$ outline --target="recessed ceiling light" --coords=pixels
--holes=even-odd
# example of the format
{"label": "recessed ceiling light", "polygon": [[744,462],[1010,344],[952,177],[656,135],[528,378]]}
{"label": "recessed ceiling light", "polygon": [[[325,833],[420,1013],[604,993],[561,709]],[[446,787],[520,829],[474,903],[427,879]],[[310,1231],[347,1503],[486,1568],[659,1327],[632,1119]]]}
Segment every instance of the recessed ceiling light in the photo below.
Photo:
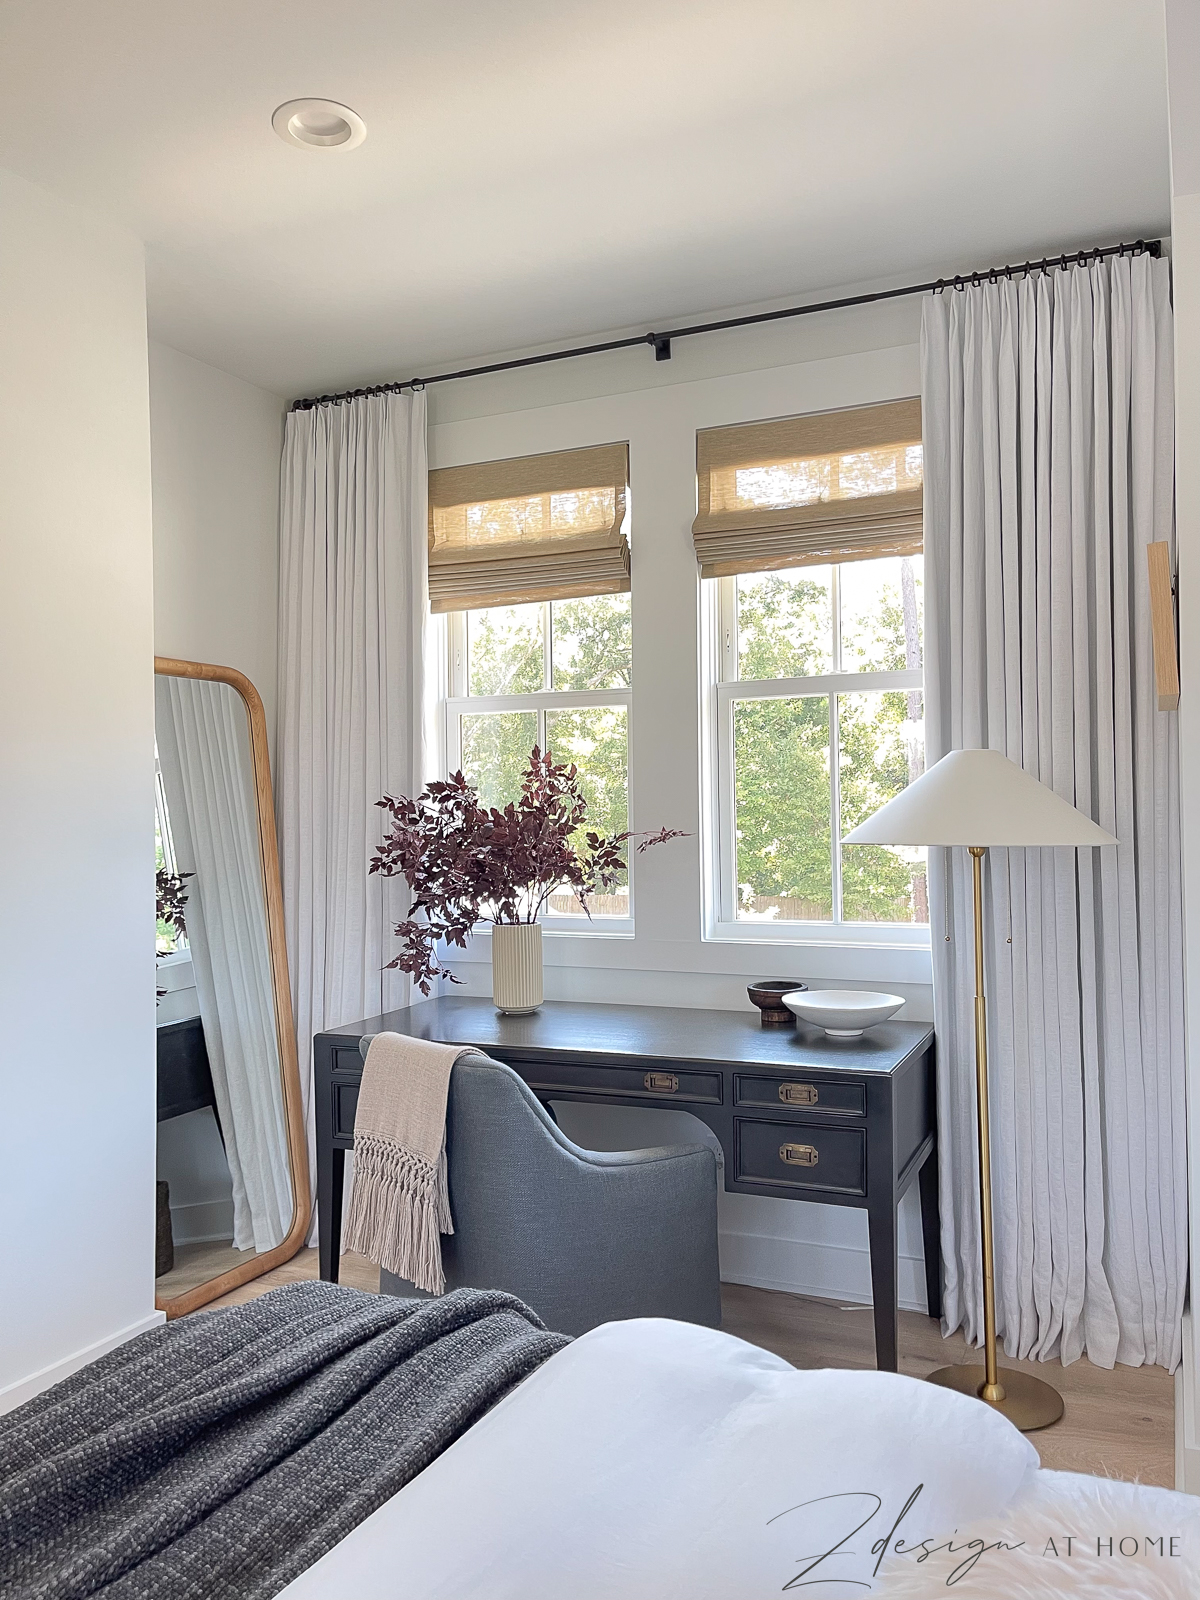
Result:
{"label": "recessed ceiling light", "polygon": [[347,106],[326,99],[302,98],[286,102],[277,108],[272,117],[272,126],[281,139],[290,144],[305,149],[349,149],[360,145],[366,139],[366,127],[361,118]]}

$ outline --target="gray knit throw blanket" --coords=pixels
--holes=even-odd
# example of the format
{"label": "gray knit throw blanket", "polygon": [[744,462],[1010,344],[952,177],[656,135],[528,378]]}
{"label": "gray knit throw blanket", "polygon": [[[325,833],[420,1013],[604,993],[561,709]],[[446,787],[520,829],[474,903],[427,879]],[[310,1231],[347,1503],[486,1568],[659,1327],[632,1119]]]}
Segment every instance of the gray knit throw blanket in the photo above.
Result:
{"label": "gray knit throw blanket", "polygon": [[245,1305],[176,1320],[132,1340],[0,1419],[0,1593],[8,1600],[70,1600],[99,1594],[114,1600],[263,1600],[277,1593],[404,1485],[510,1389],[566,1343],[515,1298],[499,1291],[459,1290],[429,1302],[378,1296],[325,1283],[307,1282],[281,1287]]}

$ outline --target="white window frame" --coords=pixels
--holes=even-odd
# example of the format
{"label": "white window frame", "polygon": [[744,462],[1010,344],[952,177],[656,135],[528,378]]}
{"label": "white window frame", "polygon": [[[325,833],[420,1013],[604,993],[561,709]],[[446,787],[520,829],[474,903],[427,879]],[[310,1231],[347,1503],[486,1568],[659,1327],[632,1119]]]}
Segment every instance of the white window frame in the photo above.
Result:
{"label": "white window frame", "polygon": [[[162,847],[164,868],[172,875],[178,875],[178,865],[167,805],[165,785],[157,748],[155,743],[154,758],[155,792],[155,814],[158,837]],[[156,954],[156,962],[160,970],[169,965],[178,965],[191,962],[190,942],[185,934],[180,936],[174,951],[161,955]],[[167,988],[178,987],[168,983]]]}
{"label": "white window frame", "polygon": [[[447,777],[461,766],[461,716],[465,714],[536,712],[536,743],[543,752],[546,748],[546,714],[553,711],[620,706],[625,708],[628,747],[627,758],[627,781],[630,804],[632,808],[632,688],[589,691],[559,691],[546,687],[539,691],[508,695],[476,696],[469,694],[467,611],[446,612],[446,660],[448,691],[444,704],[444,746]],[[634,932],[634,848],[627,849],[630,915],[594,917],[546,912],[540,920],[544,935],[560,933],[628,937]],[[552,683],[551,602],[542,602],[543,685]],[[477,924],[475,934],[490,934],[490,923]]]}
{"label": "white window frame", "polygon": [[[711,848],[708,853],[712,887],[707,938],[737,942],[858,945],[930,948],[929,925],[841,921],[841,845],[836,822],[840,811],[838,693],[924,690],[924,671],[833,671],[819,676],[755,680],[738,680],[737,578],[733,576],[704,580],[710,591],[708,617],[713,636],[708,654],[710,665],[710,744],[708,814]],[[736,701],[822,696],[829,699],[833,920],[808,922],[741,920],[737,919],[736,842],[736,801],[734,771],[733,708]],[[840,664],[840,564],[832,563],[833,662]]]}

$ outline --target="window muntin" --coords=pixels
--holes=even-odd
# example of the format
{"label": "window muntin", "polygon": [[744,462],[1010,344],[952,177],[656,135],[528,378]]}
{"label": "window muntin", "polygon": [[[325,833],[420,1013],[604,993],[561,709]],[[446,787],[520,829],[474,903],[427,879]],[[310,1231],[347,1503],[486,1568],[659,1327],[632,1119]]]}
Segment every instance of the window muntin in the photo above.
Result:
{"label": "window muntin", "polygon": [[[629,722],[631,702],[631,614],[629,594],[619,593],[449,614],[450,695],[447,701],[447,753],[450,772],[460,767],[478,786],[483,803],[500,807],[519,796],[521,775],[534,744],[577,766],[589,807],[589,827],[604,833],[623,832],[629,825]],[[592,923],[630,917],[629,881],[591,900]],[[573,894],[566,889],[551,896],[546,917],[562,926],[591,925]]]}
{"label": "window muntin", "polygon": [[774,571],[715,580],[721,640],[717,697],[718,922],[800,928],[805,925],[878,924],[919,926],[929,922],[924,850],[840,845],[843,835],[924,771],[921,629],[922,558],[914,555]]}

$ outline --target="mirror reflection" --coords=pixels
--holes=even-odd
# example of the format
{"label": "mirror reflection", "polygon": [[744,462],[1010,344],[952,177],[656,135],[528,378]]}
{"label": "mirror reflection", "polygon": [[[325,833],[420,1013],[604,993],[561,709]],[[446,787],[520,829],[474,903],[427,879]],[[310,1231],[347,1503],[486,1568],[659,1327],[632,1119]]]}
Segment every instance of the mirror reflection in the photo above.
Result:
{"label": "mirror reflection", "polygon": [[158,1060],[158,1216],[156,1290],[159,1301],[171,1300],[280,1245],[290,1230],[294,1211],[250,723],[246,703],[235,688],[226,683],[158,674],[155,679],[156,773]]}

